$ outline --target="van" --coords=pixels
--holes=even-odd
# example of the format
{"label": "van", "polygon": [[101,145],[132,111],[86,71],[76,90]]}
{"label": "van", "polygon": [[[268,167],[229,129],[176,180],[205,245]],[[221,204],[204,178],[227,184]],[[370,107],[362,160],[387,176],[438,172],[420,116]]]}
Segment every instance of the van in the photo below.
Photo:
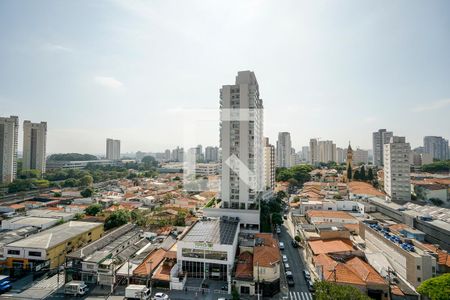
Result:
{"label": "van", "polygon": [[80,295],[84,295],[87,293],[88,289],[87,285],[83,282],[85,281],[72,281],[68,283],[67,283],[64,288],[64,294],[69,295],[77,296]]}

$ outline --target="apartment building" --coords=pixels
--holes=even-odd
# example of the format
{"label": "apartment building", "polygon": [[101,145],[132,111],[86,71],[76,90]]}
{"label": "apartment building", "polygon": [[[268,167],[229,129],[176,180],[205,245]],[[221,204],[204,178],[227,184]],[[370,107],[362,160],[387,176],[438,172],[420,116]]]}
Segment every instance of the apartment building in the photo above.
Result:
{"label": "apartment building", "polygon": [[0,183],[4,183],[7,184],[12,182],[16,178],[17,168],[17,157],[18,139],[18,135],[19,121],[17,116],[11,116],[9,117],[0,117]]}
{"label": "apartment building", "polygon": [[393,135],[393,133],[388,131],[385,129],[379,129],[378,131],[373,133],[372,135],[373,139],[373,164],[377,166],[383,166],[384,160],[384,145],[390,142],[390,140]]}
{"label": "apartment building", "polygon": [[336,144],[334,144],[332,140],[327,140],[325,141],[319,141],[317,145],[318,145],[318,162],[320,162],[327,163],[331,161],[335,162],[336,160]]}
{"label": "apartment building", "polygon": [[292,148],[291,137],[289,132],[279,132],[278,137],[276,149],[276,163],[277,167],[283,167],[288,168],[292,167],[293,164],[292,159]]}
{"label": "apartment building", "polygon": [[218,147],[208,146],[205,149],[205,161],[208,162],[218,162],[219,160],[219,149]]}
{"label": "apartment building", "polygon": [[264,142],[264,187],[267,188],[274,190],[275,186],[275,147],[269,143],[269,139],[265,137]]}
{"label": "apartment building", "polygon": [[431,155],[433,159],[443,160],[450,159],[449,150],[449,145],[448,140],[444,139],[443,137],[437,136],[425,136],[424,139],[424,152],[429,154]]}
{"label": "apartment building", "polygon": [[406,142],[405,137],[401,137],[393,136],[389,143],[384,145],[383,156],[384,154],[384,189],[389,200],[400,202],[405,202],[410,201],[411,197],[410,172],[409,156],[411,151],[410,144]]}
{"label": "apartment building", "polygon": [[47,128],[47,122],[33,123],[29,121],[24,121],[23,125],[24,129],[23,150],[23,169],[28,170],[32,169],[39,170],[43,175],[46,170],[46,150]]}
{"label": "apartment building", "polygon": [[317,139],[310,139],[309,150],[309,161],[312,165],[316,165],[319,161],[318,141]]}
{"label": "apartment building", "polygon": [[117,140],[109,138],[106,141],[106,159],[109,160],[119,160],[120,158],[120,140]]}

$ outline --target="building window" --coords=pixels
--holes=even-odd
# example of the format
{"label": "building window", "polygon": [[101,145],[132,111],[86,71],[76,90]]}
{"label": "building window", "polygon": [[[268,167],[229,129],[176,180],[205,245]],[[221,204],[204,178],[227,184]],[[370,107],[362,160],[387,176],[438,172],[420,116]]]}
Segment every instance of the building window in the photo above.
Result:
{"label": "building window", "polygon": [[8,250],[8,252],[6,253],[13,255],[20,255],[20,251],[18,250]]}
{"label": "building window", "polygon": [[417,265],[417,270],[420,270],[421,269],[420,265]]}
{"label": "building window", "polygon": [[421,278],[419,276],[417,279],[418,282],[421,282]]}
{"label": "building window", "polygon": [[91,236],[92,234],[92,232],[90,232],[89,231],[88,236]]}
{"label": "building window", "polygon": [[28,254],[29,256],[40,257],[41,257],[41,252],[33,251],[29,251]]}

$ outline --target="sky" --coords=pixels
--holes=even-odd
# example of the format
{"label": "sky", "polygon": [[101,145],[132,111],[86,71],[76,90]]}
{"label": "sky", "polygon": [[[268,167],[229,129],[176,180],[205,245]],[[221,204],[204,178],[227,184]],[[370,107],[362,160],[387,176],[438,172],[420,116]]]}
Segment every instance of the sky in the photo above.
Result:
{"label": "sky", "polygon": [[217,145],[219,138],[219,90],[222,85],[233,84],[238,70],[255,71],[264,105],[264,133],[274,144],[279,131],[290,131],[293,147],[299,150],[313,138],[334,140],[338,147],[346,147],[350,140],[353,147],[372,148],[372,131],[384,128],[406,137],[413,147],[421,145],[425,135],[437,135],[450,138],[450,1],[389,1],[263,1],[137,1],[131,0],[101,1],[26,1],[0,0],[0,116],[18,115],[21,123],[25,120],[48,121],[47,153],[104,153],[106,137],[121,139],[122,152],[147,151],[160,151],[182,145],[190,111],[201,111],[209,120],[197,122],[192,144]]}

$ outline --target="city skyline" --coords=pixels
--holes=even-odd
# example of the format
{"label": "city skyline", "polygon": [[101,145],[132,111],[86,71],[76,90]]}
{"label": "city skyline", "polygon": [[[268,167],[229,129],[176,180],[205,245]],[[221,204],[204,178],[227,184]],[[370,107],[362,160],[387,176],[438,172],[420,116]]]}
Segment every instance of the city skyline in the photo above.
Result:
{"label": "city skyline", "polygon": [[[422,145],[423,137],[430,135],[449,137],[450,124],[446,118],[450,110],[449,41],[450,27],[448,15],[450,3],[438,0],[432,4],[413,1],[362,3],[355,1],[332,3],[291,2],[283,6],[265,1],[229,4],[193,2],[174,5],[169,3],[147,4],[139,2],[117,1],[94,3],[68,3],[48,1],[27,4],[14,1],[1,1],[0,6],[0,33],[4,42],[0,52],[0,104],[3,116],[18,115],[21,120],[47,121],[48,125],[47,153],[75,152],[104,153],[104,138],[114,136],[122,141],[124,153],[139,151],[160,151],[180,145],[183,138],[177,113],[185,109],[216,109],[219,96],[216,90],[239,70],[250,70],[257,73],[267,105],[265,109],[266,136],[275,142],[278,132],[291,132],[293,148],[298,149],[308,144],[310,138],[330,139],[343,148],[351,140],[355,148],[372,149],[371,133],[381,128],[388,128],[398,135],[407,137],[413,148]],[[218,145],[217,123],[204,128],[202,145]],[[241,47],[223,46],[222,40],[232,40]],[[252,50],[257,42],[265,46],[256,53]],[[48,11],[42,2],[51,3],[52,11]],[[202,17],[210,21],[208,27],[203,26]],[[19,136],[19,151],[24,142]],[[81,25],[78,15],[85,16]]]}

